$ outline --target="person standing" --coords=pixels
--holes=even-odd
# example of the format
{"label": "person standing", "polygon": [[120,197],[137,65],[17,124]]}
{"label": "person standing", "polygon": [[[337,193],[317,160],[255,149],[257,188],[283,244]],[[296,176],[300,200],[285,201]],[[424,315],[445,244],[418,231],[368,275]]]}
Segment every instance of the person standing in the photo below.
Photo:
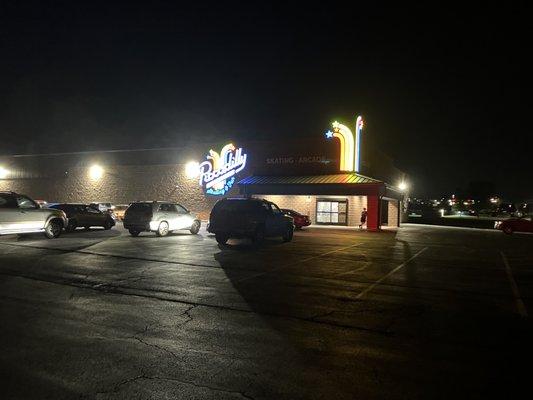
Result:
{"label": "person standing", "polygon": [[361,211],[361,216],[360,220],[359,229],[362,229],[363,227],[366,223],[367,217],[367,213],[368,215],[366,208],[363,208],[362,213]]}

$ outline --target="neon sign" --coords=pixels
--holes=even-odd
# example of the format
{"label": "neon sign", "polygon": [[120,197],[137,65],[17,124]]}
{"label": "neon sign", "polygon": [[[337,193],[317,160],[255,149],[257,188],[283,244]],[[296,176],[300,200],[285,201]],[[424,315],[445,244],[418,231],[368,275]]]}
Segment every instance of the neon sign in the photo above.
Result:
{"label": "neon sign", "polygon": [[200,186],[204,187],[206,193],[212,195],[223,195],[229,191],[236,181],[235,175],[244,169],[246,165],[247,154],[243,153],[243,148],[237,148],[231,143],[224,146],[219,153],[211,149],[206,161],[202,162],[199,167],[200,174],[199,181]]}
{"label": "neon sign", "polygon": [[361,132],[363,128],[364,124],[363,120],[361,116],[358,116],[356,120],[356,131],[355,152],[355,158],[354,171],[356,172],[360,172],[360,159],[361,137]]}
{"label": "neon sign", "polygon": [[361,132],[364,125],[362,117],[358,115],[356,122],[356,134],[355,139],[351,130],[346,126],[335,121],[332,124],[333,131],[329,130],[325,134],[327,139],[338,138],[340,143],[340,171],[360,172],[360,158],[361,136]]}

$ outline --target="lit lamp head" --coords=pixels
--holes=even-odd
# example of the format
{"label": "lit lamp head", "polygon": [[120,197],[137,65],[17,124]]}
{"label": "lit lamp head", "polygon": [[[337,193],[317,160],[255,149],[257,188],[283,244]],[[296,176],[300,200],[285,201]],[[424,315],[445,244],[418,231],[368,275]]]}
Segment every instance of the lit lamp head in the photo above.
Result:
{"label": "lit lamp head", "polygon": [[188,179],[194,179],[198,177],[200,173],[199,163],[194,161],[191,161],[186,164],[185,169],[185,174]]}
{"label": "lit lamp head", "polygon": [[403,181],[399,183],[398,188],[402,191],[406,191],[408,187],[408,185]]}
{"label": "lit lamp head", "polygon": [[89,176],[91,180],[96,181],[102,178],[102,177],[104,173],[104,169],[99,165],[95,164],[96,165],[92,165],[89,169]]}
{"label": "lit lamp head", "polygon": [[0,167],[0,179],[4,179],[8,177],[9,172],[8,170],[2,167]]}

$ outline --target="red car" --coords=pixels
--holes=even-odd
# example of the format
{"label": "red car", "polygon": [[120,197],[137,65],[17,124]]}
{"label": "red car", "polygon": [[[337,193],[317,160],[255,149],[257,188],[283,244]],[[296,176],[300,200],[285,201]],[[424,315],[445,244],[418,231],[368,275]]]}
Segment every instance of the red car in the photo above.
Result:
{"label": "red car", "polygon": [[306,226],[308,226],[312,223],[307,215],[303,215],[299,213],[296,211],[289,209],[282,209],[281,211],[287,215],[291,216],[294,220],[294,224],[296,229],[301,229]]}
{"label": "red car", "polygon": [[507,234],[511,234],[514,232],[529,232],[533,233],[533,222],[531,217],[526,217],[522,218],[513,218],[501,221],[497,221],[494,228],[501,230]]}

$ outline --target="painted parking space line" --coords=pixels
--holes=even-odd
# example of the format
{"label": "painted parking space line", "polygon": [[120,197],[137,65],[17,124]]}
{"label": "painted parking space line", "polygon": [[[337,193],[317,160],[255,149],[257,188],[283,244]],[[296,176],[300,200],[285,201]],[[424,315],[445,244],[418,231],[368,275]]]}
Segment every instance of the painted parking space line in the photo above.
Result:
{"label": "painted parking space line", "polygon": [[367,265],[362,266],[348,271],[333,275],[333,277],[339,277],[348,275],[356,273],[366,269],[367,268],[371,265],[371,263],[367,263]]}
{"label": "painted parking space line", "polygon": [[518,313],[523,317],[526,318],[528,317],[528,313],[524,303],[521,298],[519,290],[515,280],[513,276],[511,268],[507,258],[503,251],[500,251],[501,256],[506,270],[507,275],[512,291]]}
{"label": "painted parking space line", "polygon": [[363,244],[362,242],[352,245],[340,248],[323,253],[310,257],[288,264],[277,267],[272,269],[268,271],[262,272],[245,277],[238,280],[235,282],[241,282],[245,281],[277,271],[284,268],[303,263],[319,258],[320,258],[333,253],[345,250],[359,246]]}
{"label": "painted parking space line", "polygon": [[355,297],[357,299],[361,299],[375,287],[406,265],[421,254],[428,249],[428,247],[424,247],[424,248],[407,260],[405,261],[401,264],[396,267],[391,271],[384,276],[373,283]]}

